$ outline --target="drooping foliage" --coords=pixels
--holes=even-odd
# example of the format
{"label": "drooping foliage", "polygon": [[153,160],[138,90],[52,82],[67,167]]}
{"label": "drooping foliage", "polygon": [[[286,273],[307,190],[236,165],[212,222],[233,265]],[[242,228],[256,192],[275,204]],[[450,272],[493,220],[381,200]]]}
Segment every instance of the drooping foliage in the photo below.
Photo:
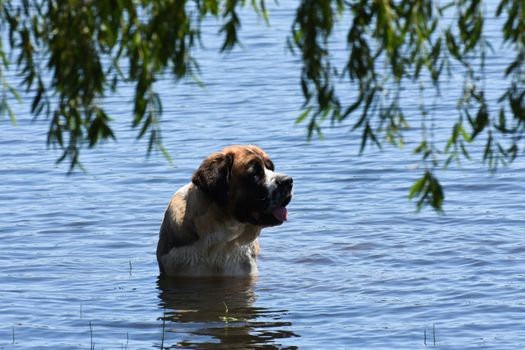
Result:
{"label": "drooping foliage", "polygon": [[[434,173],[435,169],[448,166],[452,161],[459,162],[462,157],[470,159],[469,144],[478,139],[485,141],[483,160],[493,170],[514,160],[525,149],[522,140],[525,129],[525,2],[521,0],[501,0],[491,13],[486,3],[480,0],[441,1],[421,0],[383,1],[303,0],[298,8],[292,30],[290,45],[301,55],[303,64],[301,79],[305,112],[298,118],[298,122],[307,121],[309,137],[316,133],[321,134],[323,121],[342,122],[361,132],[361,153],[369,143],[380,147],[385,141],[397,146],[403,146],[403,131],[409,127],[405,110],[411,106],[402,105],[400,95],[404,85],[418,83],[423,79],[430,82],[435,95],[439,96],[441,85],[451,76],[451,66],[460,66],[464,76],[463,87],[457,99],[457,110],[450,111],[454,121],[447,143],[438,143],[432,138],[434,125],[423,103],[420,107],[419,120],[422,124],[422,137],[414,152],[421,155],[424,169],[422,177],[413,184],[408,197],[418,199],[418,209],[428,205],[440,211],[444,197],[442,188]],[[497,102],[488,101],[486,92],[485,69],[487,55],[500,47],[501,43],[491,43],[486,34],[486,21],[496,19],[503,23],[501,31],[505,47],[513,56],[502,74],[508,83]],[[349,28],[346,38],[348,54],[344,67],[336,67],[331,55],[330,46],[335,23],[347,21]],[[357,92],[353,98],[338,93],[341,82],[352,86]],[[428,92],[422,91],[422,98]]]}
{"label": "drooping foliage", "polygon": [[[404,131],[410,127],[401,96],[403,84],[430,81],[436,95],[450,75],[450,67],[460,65],[464,72],[463,84],[448,141],[444,144],[435,142],[432,121],[424,104],[419,108],[423,135],[413,151],[421,156],[424,174],[411,188],[409,198],[417,198],[418,209],[429,205],[440,211],[443,201],[443,191],[434,170],[470,157],[469,146],[475,139],[485,142],[483,160],[493,170],[512,161],[522,152],[525,123],[525,4],[522,0],[501,0],[493,12],[489,12],[485,3],[479,0],[431,1],[302,0],[298,4],[295,19],[291,18],[290,50],[302,59],[301,78],[298,84],[304,95],[304,111],[297,120],[306,123],[309,137],[321,135],[324,121],[346,123],[361,136],[361,153],[371,144],[381,147],[385,142],[402,147],[404,143]],[[264,0],[117,0],[98,1],[77,0],[3,0],[0,20],[7,35],[0,47],[0,78],[2,85],[0,112],[16,120],[8,100],[19,95],[5,78],[7,70],[18,70],[22,85],[32,96],[31,112],[36,116],[46,116],[49,121],[48,144],[63,151],[59,161],[68,160],[71,170],[80,166],[79,153],[82,148],[91,148],[106,140],[116,138],[103,103],[104,97],[116,91],[120,83],[134,86],[133,112],[130,121],[139,138],[149,135],[148,153],[157,148],[169,158],[161,143],[160,119],[162,114],[162,102],[154,83],[163,75],[170,74],[176,79],[197,76],[200,69],[193,50],[199,46],[203,20],[210,17],[219,20],[223,51],[231,50],[238,42],[238,31],[241,24],[240,9],[248,5],[268,21]],[[508,85],[497,102],[488,101],[485,91],[484,72],[487,54],[495,49],[485,33],[486,22],[495,17],[503,23],[501,30],[505,46],[513,55],[503,73]],[[344,38],[347,56],[343,67],[338,67],[331,52],[337,24],[348,29]],[[350,87],[356,94],[341,94],[340,85]]]}
{"label": "drooping foliage", "polygon": [[[162,114],[161,98],[155,88],[155,82],[161,75],[170,73],[177,79],[196,75],[199,67],[192,51],[199,44],[202,22],[206,16],[216,17],[223,24],[220,30],[224,38],[222,50],[230,50],[237,42],[237,31],[241,22],[236,10],[245,5],[245,0],[144,0],[140,1],[128,0],[89,1],[83,0],[42,0],[3,1],[2,21],[9,34],[8,44],[17,56],[14,60],[21,74],[23,87],[34,94],[31,111],[36,116],[45,115],[50,121],[47,145],[60,147],[63,153],[59,161],[67,159],[70,163],[70,169],[80,166],[79,153],[83,147],[94,147],[102,141],[116,138],[110,124],[111,120],[102,103],[104,97],[114,92],[120,83],[132,84],[134,88],[132,127],[138,129],[138,139],[149,133],[148,153],[157,147],[169,158],[161,143],[160,118]],[[8,63],[8,50],[3,42],[1,54],[3,59],[1,70],[3,87],[2,111],[14,116],[7,102],[7,96],[16,93],[4,78]],[[259,13],[265,16],[264,2],[251,1],[251,6]]]}

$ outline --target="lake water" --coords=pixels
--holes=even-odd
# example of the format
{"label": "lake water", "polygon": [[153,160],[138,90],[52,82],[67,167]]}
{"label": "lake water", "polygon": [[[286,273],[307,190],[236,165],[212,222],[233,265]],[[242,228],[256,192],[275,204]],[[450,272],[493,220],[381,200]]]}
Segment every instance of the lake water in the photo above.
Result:
{"label": "lake water", "polygon": [[[159,154],[145,159],[146,141],[135,141],[136,131],[130,131],[130,90],[122,89],[118,95],[108,97],[106,103],[115,119],[118,141],[80,155],[87,172],[66,176],[67,164],[54,165],[59,153],[45,148],[47,121],[32,122],[28,111],[29,99],[16,106],[18,124],[16,128],[1,120],[0,155],[0,349],[152,349],[171,348],[202,349],[391,349],[519,349],[525,347],[524,161],[520,158],[509,168],[492,175],[478,163],[467,163],[438,174],[446,190],[445,214],[440,216],[430,211],[415,213],[415,205],[407,200],[408,188],[421,173],[417,157],[411,155],[412,143],[402,152],[387,147],[381,152],[371,148],[362,156],[358,156],[359,136],[346,125],[325,129],[325,140],[307,143],[305,125],[293,125],[303,103],[298,80],[300,67],[297,58],[286,52],[286,42],[295,4],[283,0],[279,7],[272,6],[270,28],[254,16],[243,17],[242,47],[225,56],[216,52],[221,43],[212,25],[205,38],[206,48],[199,51],[204,89],[189,83],[175,83],[168,77],[157,84],[164,100],[163,139],[175,162],[171,167]],[[207,154],[233,143],[256,143],[270,154],[278,170],[294,176],[295,196],[289,208],[291,218],[284,225],[262,231],[258,278],[252,279],[158,281],[155,251],[159,226],[172,193],[189,181],[193,171]],[[456,92],[442,96],[433,113],[440,132],[454,116]],[[495,85],[501,82],[496,54],[487,68]]]}

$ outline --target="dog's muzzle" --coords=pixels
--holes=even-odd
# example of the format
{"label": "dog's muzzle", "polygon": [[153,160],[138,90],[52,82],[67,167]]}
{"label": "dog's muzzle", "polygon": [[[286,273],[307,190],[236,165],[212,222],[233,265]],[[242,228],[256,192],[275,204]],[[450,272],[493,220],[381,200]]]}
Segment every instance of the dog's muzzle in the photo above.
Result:
{"label": "dog's muzzle", "polygon": [[275,219],[282,223],[288,219],[288,211],[286,207],[290,202],[292,198],[293,179],[289,176],[285,175],[280,175],[274,180],[277,186],[272,196],[271,212]]}

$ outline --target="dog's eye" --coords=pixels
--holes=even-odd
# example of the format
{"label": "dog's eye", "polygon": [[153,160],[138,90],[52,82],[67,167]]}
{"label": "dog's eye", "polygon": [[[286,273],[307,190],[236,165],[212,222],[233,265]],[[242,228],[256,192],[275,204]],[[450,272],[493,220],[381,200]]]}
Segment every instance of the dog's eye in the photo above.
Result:
{"label": "dog's eye", "polygon": [[264,172],[264,170],[262,166],[259,162],[253,162],[249,165],[248,172],[257,176],[258,176],[262,175]]}

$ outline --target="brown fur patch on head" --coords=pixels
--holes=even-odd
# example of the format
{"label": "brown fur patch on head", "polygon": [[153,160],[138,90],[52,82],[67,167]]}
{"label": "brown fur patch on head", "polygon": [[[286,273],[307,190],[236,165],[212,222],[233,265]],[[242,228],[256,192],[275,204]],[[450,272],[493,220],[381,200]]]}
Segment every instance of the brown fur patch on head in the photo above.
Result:
{"label": "brown fur patch on head", "polygon": [[247,147],[246,145],[246,149],[254,154],[259,157],[263,162],[264,166],[270,170],[275,170],[274,164],[273,163],[267,154],[260,148],[256,146],[252,145],[248,145]]}

